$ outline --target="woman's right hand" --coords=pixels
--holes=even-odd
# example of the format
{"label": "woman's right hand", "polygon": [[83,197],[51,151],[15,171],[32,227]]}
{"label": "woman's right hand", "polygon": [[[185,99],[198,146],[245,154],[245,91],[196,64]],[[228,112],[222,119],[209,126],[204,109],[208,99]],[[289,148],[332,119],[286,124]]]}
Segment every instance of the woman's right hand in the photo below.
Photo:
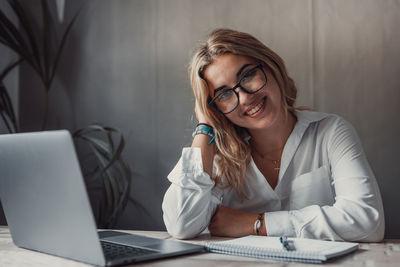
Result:
{"label": "woman's right hand", "polygon": [[[209,174],[210,178],[212,175],[213,165],[213,161],[215,153],[215,141],[211,144],[209,144],[210,140],[210,136],[202,134],[199,134],[195,135],[192,143],[192,147],[200,147],[202,152],[201,157],[202,155],[203,167],[204,171]],[[206,117],[201,110],[199,104],[196,100],[195,107],[195,112],[198,123],[205,123],[210,125],[210,124]]]}
{"label": "woman's right hand", "polygon": [[209,124],[207,118],[206,120],[206,116],[203,113],[200,108],[200,106],[197,100],[196,99],[195,106],[195,112],[196,118],[199,123],[204,123]]}

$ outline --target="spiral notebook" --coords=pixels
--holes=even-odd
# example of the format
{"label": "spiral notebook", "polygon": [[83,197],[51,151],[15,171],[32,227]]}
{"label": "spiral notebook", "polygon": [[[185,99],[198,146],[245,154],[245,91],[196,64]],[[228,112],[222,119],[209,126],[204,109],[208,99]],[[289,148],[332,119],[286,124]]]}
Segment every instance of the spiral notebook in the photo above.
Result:
{"label": "spiral notebook", "polygon": [[250,236],[225,241],[211,242],[207,242],[205,246],[211,252],[234,255],[241,256],[288,261],[313,263],[322,263],[328,259],[346,254],[358,249],[358,243],[348,242],[343,242],[327,241],[299,238],[288,238],[292,248],[289,250],[285,249],[282,245],[279,237]]}

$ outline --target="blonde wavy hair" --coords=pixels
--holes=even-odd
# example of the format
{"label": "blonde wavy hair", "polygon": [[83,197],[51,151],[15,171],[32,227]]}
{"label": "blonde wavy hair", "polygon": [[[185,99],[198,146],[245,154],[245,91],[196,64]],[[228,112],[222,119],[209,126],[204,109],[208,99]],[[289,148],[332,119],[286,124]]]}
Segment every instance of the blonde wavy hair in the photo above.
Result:
{"label": "blonde wavy hair", "polygon": [[251,150],[249,145],[245,138],[248,134],[246,129],[238,126],[234,124],[221,113],[208,104],[210,98],[209,93],[209,89],[203,75],[206,68],[219,56],[230,53],[230,54],[246,56],[254,59],[259,62],[265,62],[264,66],[268,68],[276,80],[281,92],[283,106],[286,113],[294,109],[294,103],[296,99],[297,90],[293,81],[288,75],[283,60],[274,52],[258,40],[249,34],[229,29],[217,29],[210,33],[206,42],[199,47],[195,52],[189,65],[189,72],[190,80],[196,101],[199,103],[199,107],[214,130],[216,136],[215,140],[217,148],[216,157],[216,174],[213,178],[216,184],[226,188],[234,189],[242,198],[246,198],[243,192],[244,178],[246,167],[249,163],[251,158]]}

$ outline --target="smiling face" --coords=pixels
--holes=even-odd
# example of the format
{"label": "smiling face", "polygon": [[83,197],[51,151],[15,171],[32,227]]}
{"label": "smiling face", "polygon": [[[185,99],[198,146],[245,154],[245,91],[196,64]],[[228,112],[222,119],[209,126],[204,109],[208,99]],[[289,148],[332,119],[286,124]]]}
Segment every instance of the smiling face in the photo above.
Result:
{"label": "smiling face", "polygon": [[[273,76],[267,68],[263,67],[267,78],[267,84],[260,90],[253,94],[249,94],[239,88],[235,90],[239,95],[239,105],[231,112],[225,115],[231,122],[237,125],[248,129],[249,131],[254,130],[260,130],[269,128],[273,126],[283,118],[284,114],[282,106],[280,90]],[[204,76],[208,86],[211,98],[215,97],[215,92],[219,92],[234,87],[247,72],[260,63],[251,58],[245,56],[241,56],[230,54],[225,54],[218,57],[205,69]]]}

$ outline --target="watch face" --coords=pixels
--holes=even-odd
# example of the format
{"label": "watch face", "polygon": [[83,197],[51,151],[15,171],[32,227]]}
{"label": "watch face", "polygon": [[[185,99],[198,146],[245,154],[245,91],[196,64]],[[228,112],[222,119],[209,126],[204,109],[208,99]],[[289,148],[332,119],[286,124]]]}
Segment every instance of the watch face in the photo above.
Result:
{"label": "watch face", "polygon": [[255,224],[256,229],[259,229],[261,226],[261,221],[259,220],[257,220]]}

